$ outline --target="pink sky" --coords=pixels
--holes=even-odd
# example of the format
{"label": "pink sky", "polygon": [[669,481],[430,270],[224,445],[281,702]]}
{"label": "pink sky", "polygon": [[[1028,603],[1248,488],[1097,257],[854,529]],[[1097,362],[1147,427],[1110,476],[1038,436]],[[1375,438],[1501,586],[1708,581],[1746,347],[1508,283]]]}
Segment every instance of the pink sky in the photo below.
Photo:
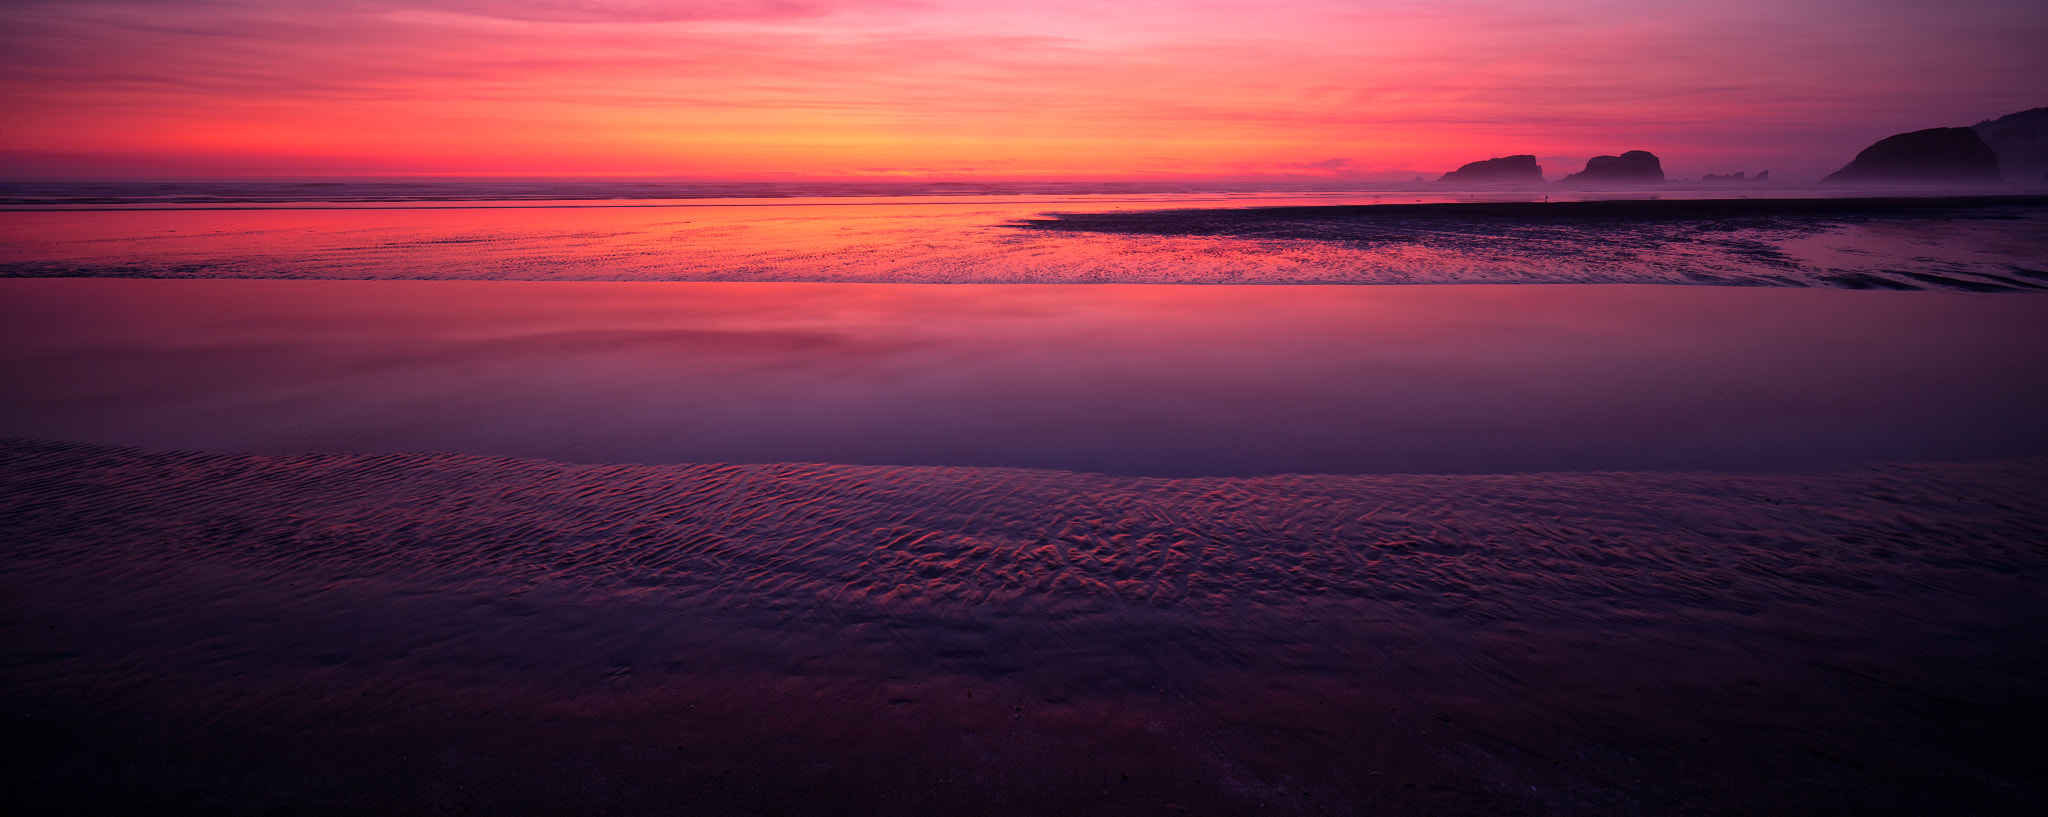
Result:
{"label": "pink sky", "polygon": [[2048,103],[2048,5],[2036,0],[1617,1],[1214,0],[1007,3],[919,0],[0,0],[0,178],[362,175],[919,176],[1070,178],[1295,174],[1405,180],[1492,156],[1534,152],[1552,177],[1580,168],[1587,156],[1642,148],[1660,154],[1671,176],[1772,169],[1775,176],[1815,179],[1876,139],[1903,130],[1963,124]]}

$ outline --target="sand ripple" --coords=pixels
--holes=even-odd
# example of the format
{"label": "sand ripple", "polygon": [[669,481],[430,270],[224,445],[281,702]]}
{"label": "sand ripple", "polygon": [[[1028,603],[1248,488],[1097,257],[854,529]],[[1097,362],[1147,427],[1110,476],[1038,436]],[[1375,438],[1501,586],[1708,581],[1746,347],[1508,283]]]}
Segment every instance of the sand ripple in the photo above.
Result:
{"label": "sand ripple", "polygon": [[2043,461],[1977,466],[1896,466],[1818,478],[1800,475],[1582,474],[1490,476],[1283,476],[1243,479],[1140,479],[1033,470],[777,465],[594,466],[455,455],[238,457],[16,442],[7,449],[13,557],[185,562],[196,559],[238,568],[374,565],[385,578],[479,575],[501,582],[559,581],[596,593],[646,590],[726,604],[839,609],[865,615],[965,616],[990,606],[1019,611],[1178,606],[1213,615],[1240,604],[1294,606],[1306,599],[1383,602],[1424,614],[1485,620],[1644,598],[1739,614],[1767,601],[1809,600],[1910,585],[1950,569],[2014,571],[2048,553]]}
{"label": "sand ripple", "polygon": [[[1817,475],[1561,473],[1490,476],[1294,476],[1166,480],[1022,470],[811,465],[583,465],[458,455],[230,457],[15,440],[0,446],[0,528],[7,532],[5,689],[40,757],[30,770],[46,795],[85,769],[129,768],[102,805],[139,791],[247,800],[317,794],[343,806],[428,811],[419,803],[545,810],[571,803],[653,813],[682,804],[710,812],[1075,811],[1498,813],[1734,813],[1789,804],[1824,813],[2022,813],[2041,804],[2042,586],[2048,562],[2048,461],[1877,467]],[[163,777],[169,744],[216,759],[205,780]]]}

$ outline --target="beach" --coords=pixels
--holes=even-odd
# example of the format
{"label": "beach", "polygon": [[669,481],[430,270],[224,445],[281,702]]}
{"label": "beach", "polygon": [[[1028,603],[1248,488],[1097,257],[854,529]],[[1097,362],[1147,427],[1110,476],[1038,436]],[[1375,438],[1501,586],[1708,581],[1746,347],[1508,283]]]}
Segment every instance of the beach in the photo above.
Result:
{"label": "beach", "polygon": [[1034,468],[1156,477],[1591,470],[1790,470],[1900,461],[1962,461],[2048,453],[2048,298],[2020,293],[1857,291],[1832,288],[1606,285],[1234,286],[662,282],[0,279],[0,375],[16,387],[0,399],[0,429],[9,435],[151,448],[261,454],[458,452],[592,463],[796,462]]}
{"label": "beach", "polygon": [[5,447],[10,728],[10,787],[94,809],[350,811],[801,813],[1647,813],[2020,813],[2037,803],[2041,595],[2048,463],[1894,466],[1819,474],[1605,473],[1156,480],[1028,470],[825,466],[588,466],[458,455],[249,457],[11,441]]}
{"label": "beach", "polygon": [[1439,203],[1285,197],[1203,204],[1183,195],[1120,193],[1127,200],[695,201],[653,206],[403,203],[107,203],[0,211],[0,514],[8,790],[47,810],[171,813],[1088,814],[2030,814],[2042,807],[2048,548],[2048,326],[2038,199],[1915,203]]}

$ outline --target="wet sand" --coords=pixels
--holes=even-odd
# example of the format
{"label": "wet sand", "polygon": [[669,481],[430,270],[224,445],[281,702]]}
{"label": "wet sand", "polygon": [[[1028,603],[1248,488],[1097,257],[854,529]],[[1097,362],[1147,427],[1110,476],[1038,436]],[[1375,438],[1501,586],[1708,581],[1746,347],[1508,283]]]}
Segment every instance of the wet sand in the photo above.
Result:
{"label": "wet sand", "polygon": [[2048,289],[2048,270],[2039,241],[2048,231],[2048,195],[2003,195],[1842,198],[1661,198],[1646,192],[1630,200],[1400,203],[1076,212],[1023,220],[1021,226],[1038,231],[1185,238],[1310,242],[1446,260],[1460,258],[1486,278],[1518,267],[1507,259],[1586,271],[1599,283],[1613,275],[1630,282],[1755,286],[1825,286],[1851,289],[2001,291]]}
{"label": "wet sand", "polygon": [[[1846,213],[1794,202],[1731,216],[1703,203],[1519,225],[1517,210],[1466,230],[1419,209],[1396,241],[1358,219],[1230,214],[1226,229],[1189,233],[1185,214],[1144,214],[1145,230],[1040,229],[1041,205],[882,202],[594,209],[0,212],[0,445],[0,730],[5,791],[32,811],[161,813],[2029,815],[2048,810],[2048,595],[2048,335],[2042,312],[2040,206]],[[1501,287],[1104,286],[1162,283],[1515,283]]]}
{"label": "wet sand", "polygon": [[586,462],[796,462],[1044,468],[1148,476],[1241,476],[1281,473],[1490,473],[1567,470],[1793,470],[1872,462],[1963,460],[2048,453],[2048,295],[1648,286],[1229,287],[522,282],[0,280],[1,435],[245,454],[463,452]]}
{"label": "wet sand", "polygon": [[1027,470],[786,465],[617,466],[452,455],[268,457],[192,454],[15,440],[0,446],[0,524],[10,533],[1,596],[8,788],[16,802],[67,810],[186,812],[786,813],[2024,814],[2046,805],[2043,755],[2048,461],[1890,466],[1811,474],[1629,473],[1148,479]]}

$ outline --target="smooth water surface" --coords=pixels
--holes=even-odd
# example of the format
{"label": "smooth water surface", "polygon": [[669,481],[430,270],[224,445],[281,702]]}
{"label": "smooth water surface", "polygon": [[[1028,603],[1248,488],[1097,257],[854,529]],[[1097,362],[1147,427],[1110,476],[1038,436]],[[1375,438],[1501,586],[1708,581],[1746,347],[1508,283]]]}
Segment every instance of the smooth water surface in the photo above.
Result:
{"label": "smooth water surface", "polygon": [[460,282],[0,280],[0,434],[162,448],[254,453],[455,451],[589,462],[789,462],[1026,467],[1162,476],[1292,473],[1458,473],[1598,469],[1793,469],[1865,462],[1999,458],[2048,452],[2048,296],[1635,286],[1213,287]]}

